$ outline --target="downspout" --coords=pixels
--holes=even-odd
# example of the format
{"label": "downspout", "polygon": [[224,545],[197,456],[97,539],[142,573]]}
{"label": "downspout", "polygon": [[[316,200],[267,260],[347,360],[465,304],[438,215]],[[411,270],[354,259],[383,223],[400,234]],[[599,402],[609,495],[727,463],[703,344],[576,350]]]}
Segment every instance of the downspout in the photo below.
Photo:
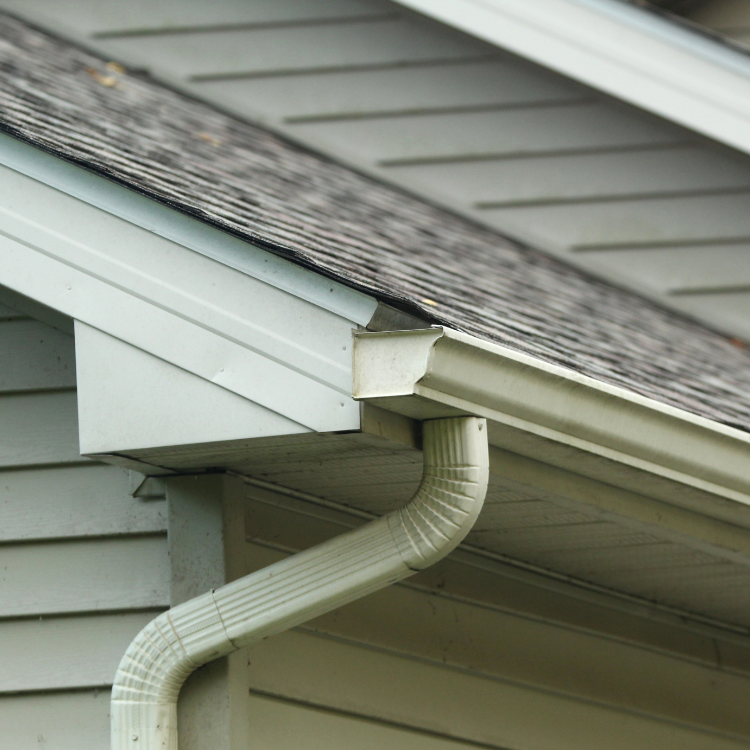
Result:
{"label": "downspout", "polygon": [[153,620],[136,637],[126,651],[115,675],[111,703],[111,750],[178,750],[177,699],[184,681],[197,667],[299,624],[425,569],[453,550],[468,533],[482,508],[487,486],[489,461],[485,420],[472,416],[425,421],[423,435],[423,476],[416,494],[404,507],[363,526],[177,606]]}

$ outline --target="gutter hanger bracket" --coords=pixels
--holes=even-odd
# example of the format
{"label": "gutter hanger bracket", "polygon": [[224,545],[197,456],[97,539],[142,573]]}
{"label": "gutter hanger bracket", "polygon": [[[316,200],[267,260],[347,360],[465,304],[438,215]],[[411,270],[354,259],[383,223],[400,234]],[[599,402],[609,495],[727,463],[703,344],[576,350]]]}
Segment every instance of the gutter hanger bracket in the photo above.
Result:
{"label": "gutter hanger bracket", "polygon": [[422,481],[413,499],[402,508],[372,522],[182,604],[158,616],[139,633],[124,654],[114,680],[111,703],[111,750],[178,750],[177,699],[184,681],[199,666],[283,631],[407,577],[435,563],[456,547],[471,529],[481,509],[487,489],[489,467],[486,420],[474,417],[459,417],[424,422],[424,465]]}

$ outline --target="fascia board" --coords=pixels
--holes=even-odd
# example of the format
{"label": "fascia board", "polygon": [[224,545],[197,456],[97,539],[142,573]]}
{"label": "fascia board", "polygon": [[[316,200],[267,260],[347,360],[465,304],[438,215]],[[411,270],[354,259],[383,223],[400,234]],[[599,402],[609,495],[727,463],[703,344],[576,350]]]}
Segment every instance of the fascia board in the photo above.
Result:
{"label": "fascia board", "polygon": [[[487,418],[491,444],[577,472],[653,496],[660,491],[662,498],[726,518],[736,518],[726,506],[750,506],[750,434],[706,419],[566,369],[450,329],[436,328],[415,331],[374,333],[355,333],[353,398],[417,419],[430,419],[456,414],[473,414]],[[658,488],[667,482],[676,492],[665,493]],[[591,470],[592,462],[599,464],[599,470]]]}
{"label": "fascia board", "polygon": [[403,5],[609,94],[739,150],[750,152],[750,56],[661,17],[617,0],[452,0],[395,0]]}
{"label": "fascia board", "polygon": [[22,294],[38,300],[71,317],[94,327],[219,386],[280,413],[314,430],[323,431],[352,428],[359,420],[358,411],[340,391],[313,380],[301,373],[211,330],[140,297],[126,292],[98,278],[7,238],[0,238],[0,279]]}
{"label": "fascia board", "polygon": [[[0,139],[14,156],[11,168],[0,163],[0,283],[14,292],[131,345],[315,431],[351,430],[360,426],[360,406],[351,399],[350,331],[368,321],[377,306],[377,301],[232,238],[24,144]],[[237,254],[237,263],[223,262],[220,252],[227,248]],[[241,253],[248,253],[248,267],[237,269]],[[66,181],[80,179],[78,194]],[[55,180],[56,169],[66,179]]]}

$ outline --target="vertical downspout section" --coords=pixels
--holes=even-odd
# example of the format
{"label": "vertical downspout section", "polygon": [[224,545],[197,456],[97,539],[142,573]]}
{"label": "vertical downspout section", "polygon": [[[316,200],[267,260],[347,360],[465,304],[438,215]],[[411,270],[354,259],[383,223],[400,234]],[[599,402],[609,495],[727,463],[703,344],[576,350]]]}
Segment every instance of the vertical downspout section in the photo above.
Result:
{"label": "vertical downspout section", "polygon": [[481,509],[486,493],[489,463],[485,420],[469,416],[424,422],[424,474],[416,494],[406,506],[368,524],[182,604],[160,615],[144,628],[127,649],[116,674],[111,701],[111,750],[178,750],[177,701],[182,684],[197,667],[267,637],[283,631],[404,578],[436,562],[455,548],[470,530]]}

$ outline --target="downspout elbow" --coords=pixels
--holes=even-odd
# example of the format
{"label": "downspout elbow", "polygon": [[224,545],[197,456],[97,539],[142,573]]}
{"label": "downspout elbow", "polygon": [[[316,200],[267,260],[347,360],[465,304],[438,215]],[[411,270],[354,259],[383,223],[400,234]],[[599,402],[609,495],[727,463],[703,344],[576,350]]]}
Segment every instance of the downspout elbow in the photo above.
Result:
{"label": "downspout elbow", "polygon": [[486,493],[489,463],[485,420],[473,417],[460,417],[424,422],[424,464],[422,480],[414,497],[402,508],[354,530],[182,604],[157,617],[138,634],[125,653],[115,676],[111,705],[111,750],[177,750],[177,700],[182,684],[196,668],[233,651],[290,628],[404,578],[435,563],[457,546],[470,530],[481,509]]}
{"label": "downspout elbow", "polygon": [[429,421],[424,423],[424,451],[422,480],[416,493],[404,507],[385,516],[403,561],[413,573],[422,570],[444,557],[460,543],[473,526],[483,505],[488,479],[489,463],[485,420],[471,417]]}

